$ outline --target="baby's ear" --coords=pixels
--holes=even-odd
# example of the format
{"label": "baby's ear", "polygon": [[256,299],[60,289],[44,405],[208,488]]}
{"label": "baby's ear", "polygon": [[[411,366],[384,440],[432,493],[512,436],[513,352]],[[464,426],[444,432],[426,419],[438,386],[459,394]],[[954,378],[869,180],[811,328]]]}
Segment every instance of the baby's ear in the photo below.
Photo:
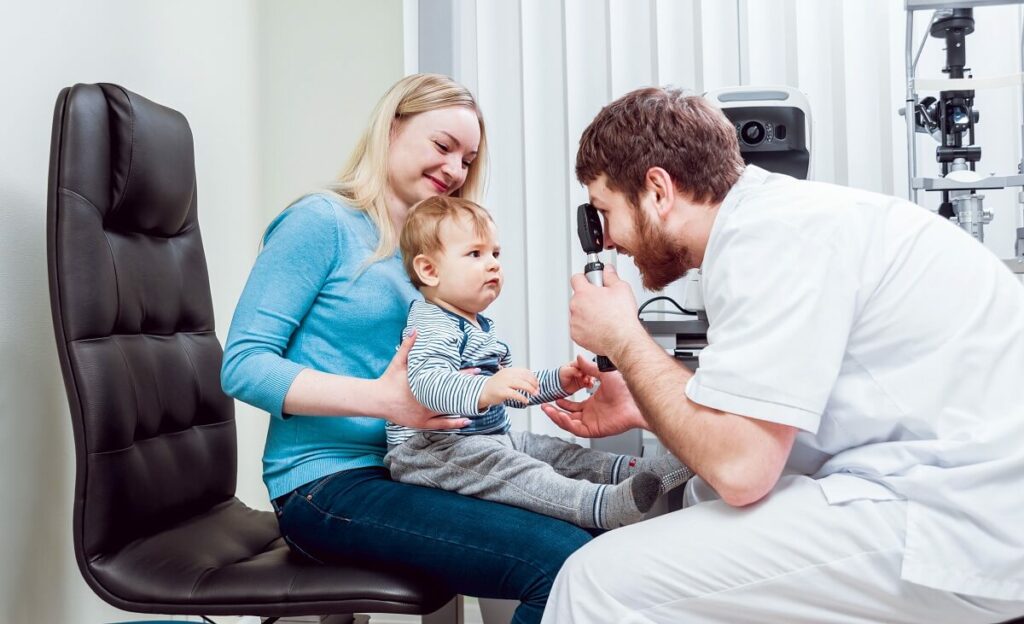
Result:
{"label": "baby's ear", "polygon": [[429,287],[434,287],[438,285],[439,281],[439,277],[436,265],[430,257],[424,254],[418,254],[413,261],[413,267],[421,283]]}

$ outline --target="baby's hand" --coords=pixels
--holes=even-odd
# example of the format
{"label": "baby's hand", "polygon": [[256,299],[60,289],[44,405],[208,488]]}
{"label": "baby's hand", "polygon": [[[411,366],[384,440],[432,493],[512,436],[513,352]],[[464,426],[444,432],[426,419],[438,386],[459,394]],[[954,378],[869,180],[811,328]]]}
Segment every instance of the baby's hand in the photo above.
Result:
{"label": "baby's hand", "polygon": [[510,367],[501,369],[487,380],[483,388],[478,403],[478,409],[483,410],[489,407],[509,400],[525,404],[529,402],[529,396],[536,395],[539,391],[539,383],[533,372],[527,369]]}
{"label": "baby's hand", "polygon": [[575,361],[563,366],[559,370],[559,380],[564,390],[570,395],[581,389],[594,387],[594,379],[577,367]]}

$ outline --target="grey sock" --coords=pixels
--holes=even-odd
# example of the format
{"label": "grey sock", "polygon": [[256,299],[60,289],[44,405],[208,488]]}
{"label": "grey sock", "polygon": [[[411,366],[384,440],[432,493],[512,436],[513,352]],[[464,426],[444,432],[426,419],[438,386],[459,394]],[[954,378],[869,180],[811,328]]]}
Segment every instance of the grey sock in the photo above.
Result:
{"label": "grey sock", "polygon": [[683,484],[695,474],[671,453],[667,453],[656,457],[642,458],[627,456],[619,456],[612,468],[616,471],[615,482],[620,482],[634,475],[646,472],[652,473],[661,480],[661,493],[667,492]]}
{"label": "grey sock", "polygon": [[600,528],[612,529],[640,521],[645,513],[650,510],[660,493],[661,479],[649,472],[642,472],[616,485],[600,485],[595,502],[595,524]]}

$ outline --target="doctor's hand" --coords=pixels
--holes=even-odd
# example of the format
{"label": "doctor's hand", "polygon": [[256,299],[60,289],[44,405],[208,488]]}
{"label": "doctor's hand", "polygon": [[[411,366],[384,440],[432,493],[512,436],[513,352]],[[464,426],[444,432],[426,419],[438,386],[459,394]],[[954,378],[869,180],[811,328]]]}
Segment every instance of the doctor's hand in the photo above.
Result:
{"label": "doctor's hand", "polygon": [[604,288],[589,283],[583,274],[574,274],[571,279],[573,294],[570,300],[570,332],[572,341],[593,353],[610,356],[614,364],[615,355],[619,350],[627,347],[631,341],[646,335],[637,315],[637,304],[630,285],[619,278],[613,267],[607,266],[604,271]]}
{"label": "doctor's hand", "polygon": [[616,372],[600,372],[595,364],[578,355],[576,365],[584,374],[599,378],[600,384],[596,392],[589,398],[581,402],[560,399],[555,402],[541,405],[542,411],[559,427],[579,437],[590,438],[611,436],[636,428],[648,428],[647,423],[633,399],[620,373]]}

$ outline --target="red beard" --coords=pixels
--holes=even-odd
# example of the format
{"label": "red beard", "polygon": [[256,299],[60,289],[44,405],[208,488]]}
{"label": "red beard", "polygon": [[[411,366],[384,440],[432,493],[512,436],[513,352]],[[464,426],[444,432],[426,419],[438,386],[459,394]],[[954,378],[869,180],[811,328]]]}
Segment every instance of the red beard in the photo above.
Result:
{"label": "red beard", "polygon": [[662,290],[669,284],[681,278],[689,269],[694,268],[689,250],[685,245],[673,240],[661,229],[656,226],[640,209],[636,209],[633,216],[635,230],[637,234],[636,247],[630,250],[633,254],[633,260],[640,272],[643,286],[647,290],[657,292]]}

